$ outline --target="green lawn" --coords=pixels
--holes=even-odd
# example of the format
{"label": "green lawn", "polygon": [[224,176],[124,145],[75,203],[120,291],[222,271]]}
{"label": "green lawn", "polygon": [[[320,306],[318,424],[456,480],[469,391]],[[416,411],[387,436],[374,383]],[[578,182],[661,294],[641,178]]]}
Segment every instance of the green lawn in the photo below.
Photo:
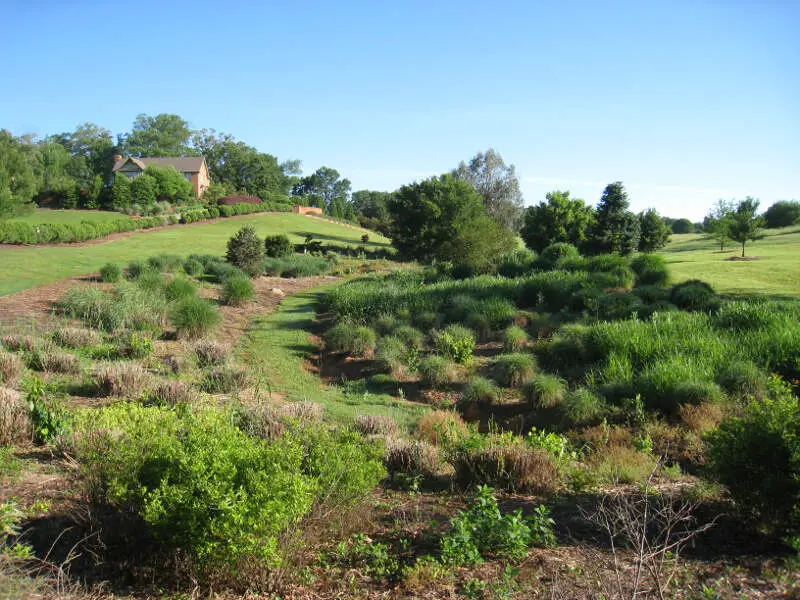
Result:
{"label": "green lawn", "polygon": [[[135,233],[128,237],[107,242],[73,247],[54,247],[40,246],[0,249],[0,296],[9,294],[69,277],[97,272],[107,262],[123,263],[161,253],[173,253],[185,255],[192,253],[223,254],[228,239],[243,225],[252,225],[260,235],[286,233],[297,244],[309,233],[322,242],[359,244],[364,231],[314,218],[287,213],[281,214],[247,216],[188,226],[172,226],[156,231]],[[376,233],[370,232],[370,247],[388,247],[390,242]]]}
{"label": "green lawn", "polygon": [[33,225],[46,224],[78,224],[83,221],[102,222],[111,221],[126,217],[119,212],[90,210],[68,210],[38,209],[29,214],[11,219],[11,221],[28,223]]}
{"label": "green lawn", "polygon": [[284,298],[277,311],[254,320],[248,333],[240,344],[240,354],[260,382],[265,394],[279,393],[288,401],[311,401],[323,404],[327,417],[342,423],[351,423],[355,415],[370,414],[391,416],[399,423],[407,426],[416,421],[425,411],[426,407],[396,399],[384,393],[370,392],[357,386],[348,390],[341,386],[328,386],[302,365],[315,348],[309,340],[309,330],[315,317],[319,299],[331,285]]}
{"label": "green lawn", "polygon": [[727,245],[724,253],[719,253],[719,245],[702,234],[691,234],[673,235],[670,243],[661,253],[667,260],[676,283],[690,279],[698,279],[708,282],[720,293],[731,295],[759,295],[788,298],[800,298],[800,226],[765,231],[768,237],[746,246],[746,256],[760,257],[757,261],[736,261],[728,260],[731,256],[741,256],[741,247],[734,244]]}

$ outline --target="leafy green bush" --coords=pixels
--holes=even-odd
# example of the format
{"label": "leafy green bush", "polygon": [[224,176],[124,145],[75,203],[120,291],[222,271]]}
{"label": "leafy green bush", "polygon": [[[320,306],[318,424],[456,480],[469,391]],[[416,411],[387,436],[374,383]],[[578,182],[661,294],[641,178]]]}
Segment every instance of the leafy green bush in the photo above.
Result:
{"label": "leafy green bush", "polygon": [[444,535],[441,541],[442,563],[456,566],[480,563],[484,557],[493,556],[518,560],[524,558],[530,546],[555,546],[556,539],[553,531],[554,521],[550,518],[548,510],[542,504],[536,508],[531,516],[523,517],[521,508],[510,514],[502,514],[493,495],[493,490],[487,486],[479,486],[467,510],[459,513],[450,523],[451,530]]}
{"label": "leafy green bush", "polygon": [[583,426],[598,422],[606,415],[607,409],[602,398],[590,390],[585,388],[579,388],[565,395],[565,397],[559,406],[559,412],[563,423],[568,426]]}
{"label": "leafy green bush", "polygon": [[526,380],[532,377],[536,369],[536,363],[535,359],[532,355],[523,353],[512,353],[500,355],[494,361],[493,368],[498,382],[505,387],[518,387]]}
{"label": "leafy green bush", "polygon": [[240,276],[234,276],[228,278],[224,281],[220,296],[220,300],[223,304],[228,305],[238,306],[254,299],[256,295],[254,286],[252,282],[248,277]]}
{"label": "leafy green bush", "polygon": [[197,294],[193,282],[186,277],[178,276],[174,276],[165,287],[165,295],[167,300],[174,301],[182,299]]}
{"label": "leafy green bush", "polygon": [[114,263],[108,263],[100,269],[100,277],[103,282],[110,283],[115,283],[120,281],[123,275],[121,267]]}
{"label": "leafy green bush", "polygon": [[635,295],[641,299],[645,304],[654,304],[668,301],[669,292],[665,288],[659,285],[637,285],[632,292]]}
{"label": "leafy green bush", "polygon": [[523,349],[527,344],[529,340],[529,336],[524,329],[516,325],[511,325],[504,330],[502,335],[503,347],[504,351],[509,352],[516,352]]}
{"label": "leafy green bush", "polygon": [[144,261],[140,260],[132,260],[127,266],[126,270],[128,279],[134,280],[139,278],[144,272],[152,271],[152,269],[148,263]]}
{"label": "leafy green bush", "polygon": [[325,335],[325,341],[326,347],[331,353],[343,352],[355,357],[368,357],[373,355],[376,345],[376,335],[373,329],[364,326],[356,327],[349,323],[339,323],[330,329]]}
{"label": "leafy green bush", "polygon": [[388,372],[394,373],[398,373],[406,367],[409,361],[409,352],[410,348],[398,338],[394,336],[386,336],[377,341],[376,355],[376,359],[381,369]]}
{"label": "leafy green bush", "polygon": [[670,301],[680,308],[687,311],[710,312],[714,311],[719,305],[719,301],[712,287],[708,284],[699,280],[689,280],[673,287],[670,293]]}
{"label": "leafy green bush", "polygon": [[169,315],[170,321],[179,334],[191,338],[202,337],[215,328],[220,323],[220,316],[216,307],[208,300],[195,296],[189,296],[178,301],[170,308]]}
{"label": "leafy green bush", "polygon": [[476,342],[474,334],[464,326],[456,324],[451,324],[436,335],[435,342],[436,350],[442,355],[462,364],[469,362],[472,357]]}
{"label": "leafy green bush", "polygon": [[272,258],[282,258],[290,256],[294,253],[294,246],[286,235],[282,234],[275,235],[268,235],[265,239],[265,246],[266,256]]}
{"label": "leafy green bush", "polygon": [[549,268],[555,265],[557,261],[567,258],[577,258],[581,256],[577,248],[571,244],[558,242],[547,246],[541,253],[538,260]]}
{"label": "leafy green bush", "polygon": [[730,417],[723,421],[718,429],[709,434],[707,441],[708,470],[715,478],[726,486],[737,503],[752,516],[776,529],[781,533],[796,536],[800,535],[800,438],[800,405],[789,389],[778,391],[776,397],[750,403],[742,416]]}
{"label": "leafy green bush", "polygon": [[205,268],[202,262],[192,258],[188,258],[184,263],[183,268],[185,273],[190,276],[195,277],[199,277],[203,275],[205,271]]}
{"label": "leafy green bush", "polygon": [[493,381],[482,377],[477,376],[470,379],[467,383],[461,395],[461,403],[476,403],[484,405],[490,405],[496,402],[498,395],[498,391],[497,387]]}
{"label": "leafy green bush", "polygon": [[759,400],[766,396],[769,379],[767,373],[760,369],[752,362],[736,361],[727,366],[717,377],[717,382],[727,392],[741,399],[752,399]]}
{"label": "leafy green bush", "polygon": [[393,335],[409,348],[413,348],[418,350],[422,348],[424,344],[424,335],[417,329],[408,325],[401,325],[394,330]]}
{"label": "leafy green bush", "polygon": [[68,410],[54,397],[51,386],[44,383],[35,376],[25,384],[25,396],[30,411],[29,415],[32,426],[35,443],[46,444],[58,437],[66,434],[72,427],[72,417]]}
{"label": "leafy green bush", "polygon": [[642,307],[642,302],[639,297],[631,293],[625,292],[613,292],[599,295],[594,301],[594,312],[599,319],[606,320],[613,320],[626,319],[636,315]]}
{"label": "leafy green bush", "polygon": [[262,241],[258,236],[254,228],[249,226],[244,226],[227,242],[226,260],[251,276],[255,276],[259,274],[263,271],[263,264],[265,249]]}
{"label": "leafy green bush", "polygon": [[639,255],[631,261],[631,268],[636,275],[635,280],[636,286],[651,285],[663,287],[669,283],[669,270],[664,257],[655,254],[645,253]]}
{"label": "leafy green bush", "polygon": [[549,408],[554,407],[561,403],[566,395],[568,390],[566,381],[556,375],[550,374],[542,373],[537,375],[534,379],[525,383],[522,388],[523,398],[537,408]]}
{"label": "leafy green bush", "polygon": [[[78,436],[77,455],[91,497],[139,516],[162,543],[188,551],[203,565],[254,560],[273,567],[279,561],[278,536],[310,510],[315,496],[315,481],[303,473],[304,450],[300,444],[281,440],[269,443],[247,436],[231,425],[225,413],[214,409],[196,410],[183,413],[122,403],[96,412],[83,425],[88,435]],[[107,432],[120,429],[124,434],[113,440]]]}
{"label": "leafy green bush", "polygon": [[154,349],[153,343],[151,339],[141,333],[133,331],[125,333],[117,344],[118,354],[123,357],[137,359],[141,359],[151,355]]}
{"label": "leafy green bush", "polygon": [[179,269],[183,264],[183,259],[181,256],[174,254],[160,254],[151,256],[147,260],[148,266],[152,269],[159,272],[173,272]]}
{"label": "leafy green bush", "polygon": [[425,358],[420,361],[418,369],[422,385],[429,388],[443,388],[451,382],[454,376],[453,371],[453,365],[449,360],[441,356],[433,355]]}

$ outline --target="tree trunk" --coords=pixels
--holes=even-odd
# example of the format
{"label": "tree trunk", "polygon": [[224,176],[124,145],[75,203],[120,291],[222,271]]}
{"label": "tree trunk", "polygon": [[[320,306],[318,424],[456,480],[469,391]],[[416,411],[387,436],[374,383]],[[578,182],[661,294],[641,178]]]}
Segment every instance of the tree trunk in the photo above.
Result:
{"label": "tree trunk", "polygon": [[742,242],[742,255],[741,255],[744,259],[745,255],[745,246],[746,242]]}

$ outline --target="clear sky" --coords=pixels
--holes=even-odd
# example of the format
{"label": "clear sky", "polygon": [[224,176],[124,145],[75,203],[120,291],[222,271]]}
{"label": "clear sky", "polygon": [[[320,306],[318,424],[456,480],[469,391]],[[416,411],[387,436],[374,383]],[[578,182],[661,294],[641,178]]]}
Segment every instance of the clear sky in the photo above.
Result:
{"label": "clear sky", "polygon": [[307,174],[322,165],[333,167],[352,180],[354,189],[395,189],[398,185],[448,170],[491,146],[517,167],[527,204],[539,202],[550,189],[566,189],[594,205],[608,181],[624,181],[636,211],[652,205],[667,216],[699,219],[717,197],[759,196],[763,208],[776,200],[800,197],[800,1],[540,2],[405,1],[323,2],[171,1],[104,2],[39,0],[0,0],[0,126],[16,134],[65,132],[88,120],[118,133],[128,131],[137,114],[178,113],[195,128],[206,127],[229,133],[281,159],[300,158]]}

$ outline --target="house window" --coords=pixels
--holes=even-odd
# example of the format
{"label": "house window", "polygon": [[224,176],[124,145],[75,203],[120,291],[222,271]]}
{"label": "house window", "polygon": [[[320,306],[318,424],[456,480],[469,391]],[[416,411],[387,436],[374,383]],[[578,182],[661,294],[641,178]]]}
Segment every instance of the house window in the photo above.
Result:
{"label": "house window", "polygon": [[191,182],[191,179],[192,173],[188,172],[184,172],[184,176],[186,179],[186,180]]}

